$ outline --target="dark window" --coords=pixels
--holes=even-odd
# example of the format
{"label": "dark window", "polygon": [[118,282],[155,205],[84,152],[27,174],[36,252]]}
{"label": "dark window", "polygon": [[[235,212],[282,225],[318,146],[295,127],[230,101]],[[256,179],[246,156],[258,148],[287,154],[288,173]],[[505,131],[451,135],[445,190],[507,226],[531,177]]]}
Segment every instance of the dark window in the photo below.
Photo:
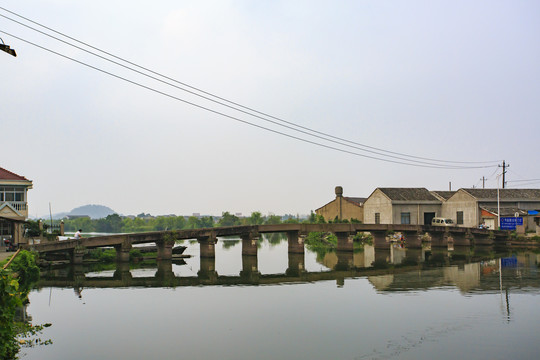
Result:
{"label": "dark window", "polygon": [[459,211],[456,213],[457,217],[457,223],[458,225],[462,225],[464,223],[463,220],[463,211]]}
{"label": "dark window", "polygon": [[380,224],[380,213],[375,213],[375,224]]}
{"label": "dark window", "polygon": [[402,212],[401,215],[401,224],[410,224],[410,212]]}
{"label": "dark window", "polygon": [[13,234],[12,233],[11,227],[12,229],[11,223],[4,221],[0,221],[0,235],[4,235],[4,236]]}

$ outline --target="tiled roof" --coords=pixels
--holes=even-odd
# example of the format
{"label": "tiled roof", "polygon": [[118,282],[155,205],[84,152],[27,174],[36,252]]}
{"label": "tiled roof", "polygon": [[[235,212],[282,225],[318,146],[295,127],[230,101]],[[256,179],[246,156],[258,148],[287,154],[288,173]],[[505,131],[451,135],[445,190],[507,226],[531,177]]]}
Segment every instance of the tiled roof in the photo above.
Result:
{"label": "tiled roof", "polygon": [[379,188],[380,192],[381,191],[392,200],[411,201],[411,200],[422,201],[440,201],[432,194],[425,188]]}
{"label": "tiled roof", "polygon": [[12,172],[0,167],[0,180],[14,180],[29,181],[29,180],[22,176],[16,174]]}
{"label": "tiled roof", "polygon": [[366,198],[360,197],[343,197],[348,201],[354,203],[359,206],[363,205],[364,201],[365,203]]}
{"label": "tiled roof", "polygon": [[457,192],[458,191],[433,191],[431,192],[437,195],[440,197],[445,200],[447,200]]}
{"label": "tiled roof", "polygon": [[[540,201],[540,189],[499,189],[499,198],[503,200],[529,200]],[[497,199],[497,189],[473,189],[461,189],[468,193],[472,196],[479,200],[492,200]]]}
{"label": "tiled roof", "polygon": [[[526,210],[519,209],[515,207],[500,207],[501,216],[507,216],[514,217],[516,213],[520,216],[524,216],[528,214]],[[481,209],[483,209],[495,215],[497,214],[498,210],[498,208],[494,207],[488,207],[490,208],[485,207],[481,207]]]}

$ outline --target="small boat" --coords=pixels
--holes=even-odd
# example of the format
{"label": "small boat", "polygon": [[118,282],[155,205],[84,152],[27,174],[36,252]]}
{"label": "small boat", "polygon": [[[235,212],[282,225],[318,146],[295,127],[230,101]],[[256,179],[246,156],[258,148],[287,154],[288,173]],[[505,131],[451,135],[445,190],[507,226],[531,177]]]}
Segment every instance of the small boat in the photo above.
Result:
{"label": "small boat", "polygon": [[172,254],[179,255],[183,253],[186,249],[188,247],[184,246],[176,246],[172,248]]}

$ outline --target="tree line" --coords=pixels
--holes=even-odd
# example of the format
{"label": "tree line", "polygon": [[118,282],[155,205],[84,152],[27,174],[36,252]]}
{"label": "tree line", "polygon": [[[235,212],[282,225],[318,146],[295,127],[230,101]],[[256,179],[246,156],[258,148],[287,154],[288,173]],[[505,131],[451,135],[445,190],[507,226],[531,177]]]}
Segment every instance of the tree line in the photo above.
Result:
{"label": "tree line", "polygon": [[[192,216],[188,217],[180,216],[166,216],[148,217],[138,216],[134,218],[126,217],[122,217],[117,214],[113,214],[101,219],[80,218],[64,220],[64,228],[65,232],[73,232],[82,228],[83,232],[118,233],[124,233],[169,230],[173,230],[205,228],[229,226],[246,225],[276,224],[287,223],[324,223],[328,222],[323,217],[312,212],[307,219],[301,220],[291,215],[284,218],[280,216],[274,215],[264,216],[259,212],[254,212],[248,217],[239,217],[228,212],[223,212],[221,217],[204,216],[200,217]],[[332,222],[359,222],[354,219],[339,221],[336,217]]]}

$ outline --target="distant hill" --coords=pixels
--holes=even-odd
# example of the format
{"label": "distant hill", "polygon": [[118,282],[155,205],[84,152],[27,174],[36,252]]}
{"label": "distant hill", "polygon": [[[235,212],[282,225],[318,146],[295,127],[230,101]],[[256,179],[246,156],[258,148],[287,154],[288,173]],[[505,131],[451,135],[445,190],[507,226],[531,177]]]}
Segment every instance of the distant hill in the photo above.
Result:
{"label": "distant hill", "polygon": [[87,215],[93,219],[105,218],[109,215],[116,213],[115,211],[110,208],[106,206],[100,205],[86,205],[75,208],[68,213],[64,213],[63,216],[70,215]]}

